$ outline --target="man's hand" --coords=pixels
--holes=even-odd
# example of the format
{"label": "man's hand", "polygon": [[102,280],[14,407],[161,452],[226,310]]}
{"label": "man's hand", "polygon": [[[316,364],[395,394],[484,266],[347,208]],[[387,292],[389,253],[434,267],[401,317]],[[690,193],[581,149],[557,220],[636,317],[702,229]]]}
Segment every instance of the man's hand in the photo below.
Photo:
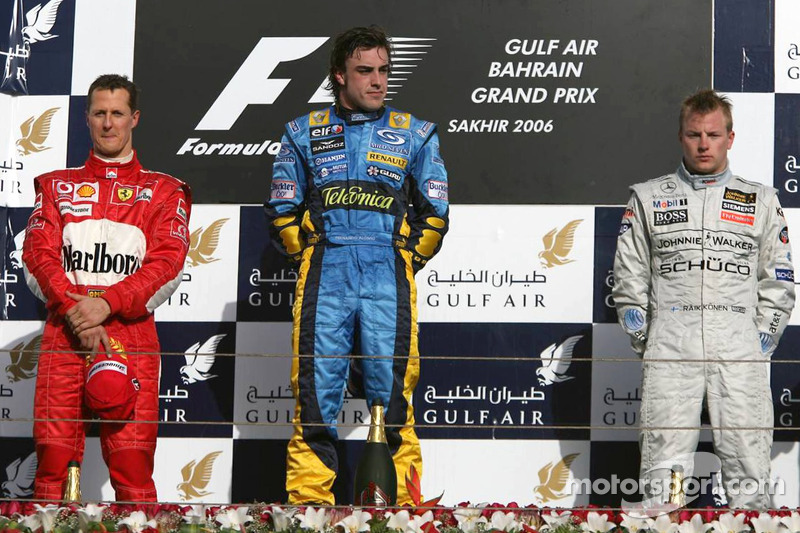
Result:
{"label": "man's hand", "polygon": [[111,350],[109,337],[104,327],[101,325],[86,329],[77,335],[82,349],[90,352],[86,358],[90,363],[94,361],[96,354],[102,350],[108,355],[110,355]]}
{"label": "man's hand", "polygon": [[75,294],[68,291],[66,294],[78,303],[71,308],[66,314],[66,320],[75,335],[79,336],[82,332],[100,325],[110,316],[111,312],[109,304],[103,298],[92,298],[87,296]]}

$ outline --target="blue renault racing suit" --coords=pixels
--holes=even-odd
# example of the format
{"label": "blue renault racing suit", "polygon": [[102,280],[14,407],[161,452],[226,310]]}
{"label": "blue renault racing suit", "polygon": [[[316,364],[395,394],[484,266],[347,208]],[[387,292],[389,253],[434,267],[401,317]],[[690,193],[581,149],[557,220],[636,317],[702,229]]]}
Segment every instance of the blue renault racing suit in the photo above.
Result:
{"label": "blue renault racing suit", "polygon": [[293,435],[288,445],[286,485],[290,503],[335,503],[331,488],[338,470],[336,418],[341,408],[350,362],[348,354],[385,357],[361,359],[365,394],[369,404],[379,397],[384,403],[387,439],[397,471],[399,504],[411,504],[404,480],[411,464],[421,473],[421,456],[410,399],[419,376],[415,273],[437,253],[448,227],[448,182],[435,125],[388,107],[372,113],[349,112],[333,106],[288,122],[279,154],[275,157],[269,201],[264,204],[274,244],[300,265],[293,312],[293,359],[291,381],[296,401]]}

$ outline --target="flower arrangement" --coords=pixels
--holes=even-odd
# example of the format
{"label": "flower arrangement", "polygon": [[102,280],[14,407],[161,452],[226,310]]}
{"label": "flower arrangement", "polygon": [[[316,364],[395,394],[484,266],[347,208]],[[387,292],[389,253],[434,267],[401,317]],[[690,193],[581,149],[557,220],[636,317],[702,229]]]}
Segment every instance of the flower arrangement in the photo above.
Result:
{"label": "flower arrangement", "polygon": [[787,509],[766,512],[711,509],[691,511],[685,510],[653,517],[635,517],[605,509],[591,508],[568,510],[542,509],[531,506],[462,503],[453,508],[433,505],[395,508],[387,510],[345,507],[283,507],[275,505],[257,504],[246,506],[180,506],[172,504],[102,505],[71,505],[63,507],[11,501],[0,503],[0,533],[338,533],[643,533],[800,533],[800,512]]}

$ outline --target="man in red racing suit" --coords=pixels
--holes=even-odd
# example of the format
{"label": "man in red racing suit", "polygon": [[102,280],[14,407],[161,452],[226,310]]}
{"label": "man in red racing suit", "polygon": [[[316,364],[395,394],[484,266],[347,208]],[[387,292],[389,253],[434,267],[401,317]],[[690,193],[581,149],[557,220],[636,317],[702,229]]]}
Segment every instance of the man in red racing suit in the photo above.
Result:
{"label": "man in red racing suit", "polygon": [[38,461],[34,498],[60,500],[69,460],[81,460],[84,448],[84,424],[78,420],[92,417],[83,400],[88,361],[114,351],[122,353],[140,384],[131,421],[100,423],[101,448],[118,501],[156,501],[156,491],[152,476],[157,432],[160,350],[152,311],[170,296],[180,282],[189,239],[190,191],[185,184],[169,175],[143,170],[132,148],[131,134],[139,119],[136,86],[123,76],[103,75],[90,86],[87,104],[87,120],[94,149],[83,167],[50,172],[35,179],[35,206],[29,220],[22,254],[27,282],[34,294],[47,303],[48,315],[42,339],[34,407],[34,436]]}

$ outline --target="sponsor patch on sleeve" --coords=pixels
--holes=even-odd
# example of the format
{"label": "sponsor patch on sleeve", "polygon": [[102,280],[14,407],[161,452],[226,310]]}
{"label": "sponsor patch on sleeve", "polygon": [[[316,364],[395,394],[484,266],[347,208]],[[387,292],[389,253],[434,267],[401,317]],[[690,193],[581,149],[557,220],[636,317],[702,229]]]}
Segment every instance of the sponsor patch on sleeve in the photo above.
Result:
{"label": "sponsor patch on sleeve", "polygon": [[41,211],[43,203],[43,197],[42,193],[38,193],[35,198],[32,214],[37,214]]}
{"label": "sponsor patch on sleeve", "polygon": [[296,185],[294,182],[287,180],[273,180],[271,186],[270,198],[274,200],[282,200],[295,198],[296,189]]}
{"label": "sponsor patch on sleeve", "polygon": [[45,220],[42,218],[34,216],[31,216],[28,223],[27,230],[25,231],[39,230],[44,229],[45,225]]}
{"label": "sponsor patch on sleeve", "polygon": [[177,218],[172,220],[171,231],[171,235],[181,240],[187,245],[189,244],[189,231],[187,225],[182,221]]}
{"label": "sponsor patch on sleeve", "polygon": [[789,243],[788,227],[784,226],[781,230],[779,234],[779,239],[782,243],[787,244]]}
{"label": "sponsor patch on sleeve", "polygon": [[176,212],[177,216],[181,218],[184,222],[188,222],[188,217],[186,207],[186,203],[184,199],[180,198],[177,205]]}
{"label": "sponsor patch on sleeve", "polygon": [[775,275],[777,280],[780,281],[794,282],[794,271],[791,269],[779,269],[775,268]]}
{"label": "sponsor patch on sleeve", "polygon": [[627,232],[627,231],[631,229],[632,225],[631,224],[627,222],[623,222],[620,227],[619,232],[620,236]]}
{"label": "sponsor patch on sleeve", "polygon": [[444,201],[448,201],[448,186],[447,182],[438,181],[430,180],[427,187],[427,196],[432,199]]}

